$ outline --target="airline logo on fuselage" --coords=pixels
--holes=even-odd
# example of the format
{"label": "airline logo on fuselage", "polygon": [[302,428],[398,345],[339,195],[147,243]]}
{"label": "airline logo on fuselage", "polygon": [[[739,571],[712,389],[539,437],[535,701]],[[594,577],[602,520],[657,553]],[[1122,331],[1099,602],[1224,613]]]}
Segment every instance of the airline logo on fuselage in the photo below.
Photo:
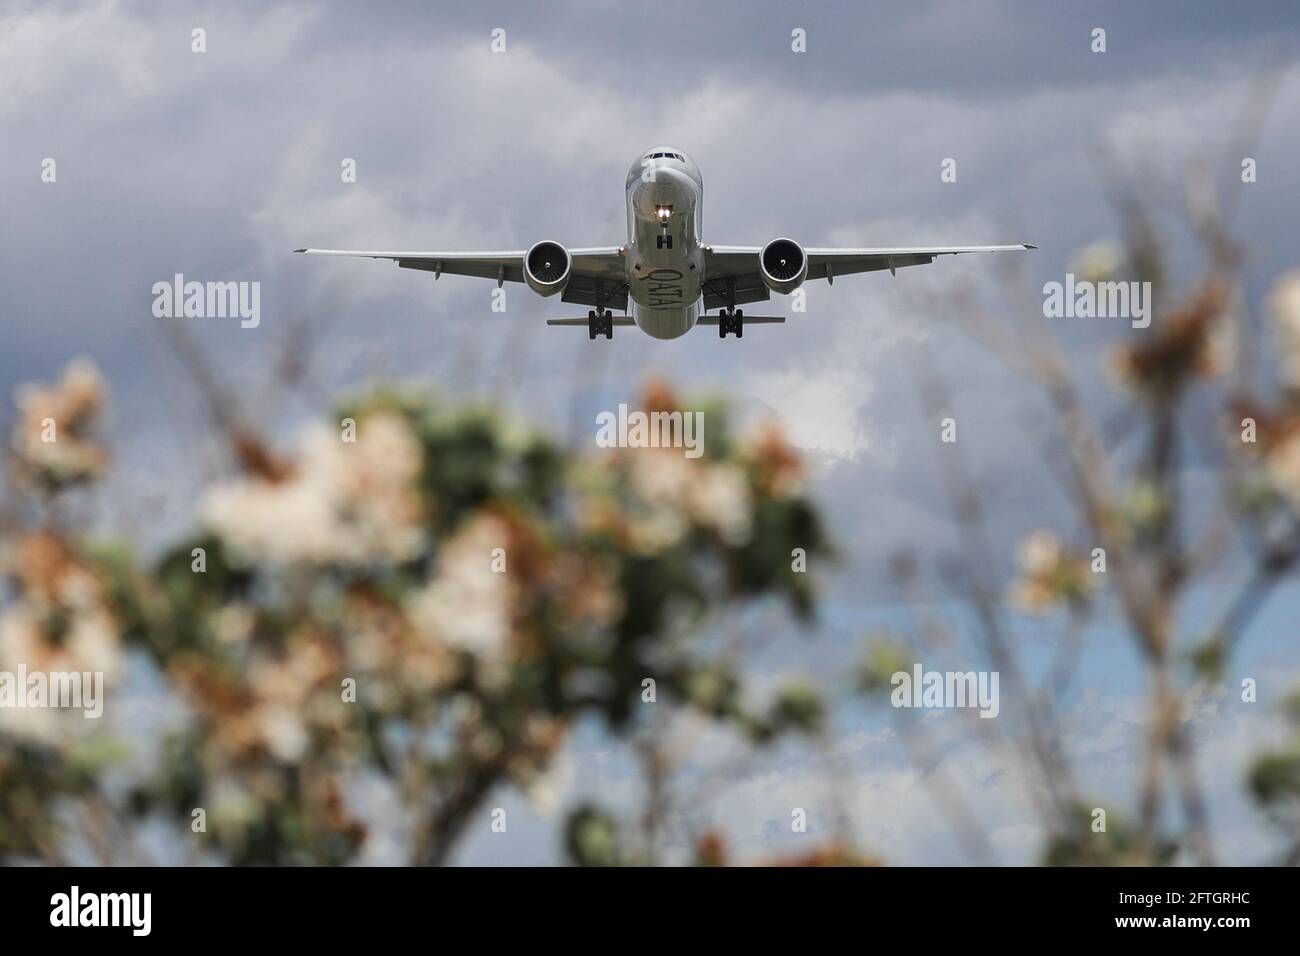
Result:
{"label": "airline logo on fuselage", "polygon": [[682,281],[685,273],[675,269],[657,269],[648,273],[644,279],[648,300],[647,305],[652,308],[664,308],[681,307],[684,303],[684,292]]}

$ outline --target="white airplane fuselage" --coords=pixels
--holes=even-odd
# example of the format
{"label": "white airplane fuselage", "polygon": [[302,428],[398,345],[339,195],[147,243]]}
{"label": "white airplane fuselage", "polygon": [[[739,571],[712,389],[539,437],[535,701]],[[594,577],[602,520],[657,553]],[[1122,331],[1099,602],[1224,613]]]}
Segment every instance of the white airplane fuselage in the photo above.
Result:
{"label": "white airplane fuselage", "polygon": [[643,154],[629,170],[626,187],[627,219],[627,242],[626,263],[630,312],[639,329],[660,340],[680,337],[690,331],[698,321],[705,262],[701,241],[703,184],[698,167],[682,150],[671,147],[658,147]]}

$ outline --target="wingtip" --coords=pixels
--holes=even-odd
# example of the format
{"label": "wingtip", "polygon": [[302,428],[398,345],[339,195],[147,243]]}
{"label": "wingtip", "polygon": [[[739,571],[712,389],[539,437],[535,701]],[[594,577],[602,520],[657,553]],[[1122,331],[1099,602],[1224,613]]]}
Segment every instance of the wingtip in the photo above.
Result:
{"label": "wingtip", "polygon": [[294,253],[305,253],[308,251],[307,248],[301,248],[293,250]]}
{"label": "wingtip", "polygon": [[1023,248],[1026,250],[1036,250],[1039,248],[1036,245],[1027,243],[1022,243]]}

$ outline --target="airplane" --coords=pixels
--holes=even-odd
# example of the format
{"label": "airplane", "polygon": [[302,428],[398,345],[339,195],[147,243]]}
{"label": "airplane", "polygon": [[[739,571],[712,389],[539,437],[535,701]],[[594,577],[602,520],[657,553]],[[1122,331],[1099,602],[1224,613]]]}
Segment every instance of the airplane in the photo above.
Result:
{"label": "airplane", "polygon": [[379,251],[302,248],[295,253],[395,260],[399,267],[433,272],[436,279],[445,274],[495,279],[499,289],[505,281],[525,283],[540,296],[561,295],[561,301],[592,306],[586,318],[554,318],[546,321],[551,326],[587,326],[590,340],[612,338],[614,326],[635,326],[658,340],[679,338],[697,325],[717,327],[720,338],[741,338],[746,324],[784,323],[785,317],[745,315],[738,305],[767,301],[772,293],[789,295],[809,279],[833,280],[845,275],[928,264],[937,256],[981,252],[1022,251],[1037,248],[1029,244],[937,247],[861,248],[805,248],[790,238],[775,238],[760,247],[713,245],[702,242],[703,181],[697,164],[681,149],[664,145],[647,151],[633,163],[626,177],[627,243],[621,246],[569,249],[554,240],[539,241],[526,250],[489,252]]}

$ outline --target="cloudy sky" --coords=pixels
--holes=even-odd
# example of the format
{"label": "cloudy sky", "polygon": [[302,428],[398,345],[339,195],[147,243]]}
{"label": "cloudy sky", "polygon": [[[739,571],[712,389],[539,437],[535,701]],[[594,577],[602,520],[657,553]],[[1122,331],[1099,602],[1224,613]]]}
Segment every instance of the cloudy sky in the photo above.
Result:
{"label": "cloudy sky", "polygon": [[[646,146],[669,142],[689,152],[704,172],[706,241],[755,245],[782,234],[812,245],[1036,243],[1027,265],[1034,284],[1061,279],[1080,248],[1117,232],[1097,179],[1096,150],[1109,147],[1148,179],[1184,280],[1198,264],[1180,219],[1179,186],[1188,168],[1204,169],[1235,202],[1252,302],[1300,256],[1296,246],[1300,7],[1291,2],[1182,3],[841,2],[471,4],[7,3],[0,12],[0,419],[18,382],[52,378],[71,355],[91,355],[114,384],[112,433],[119,452],[114,517],[165,535],[219,461],[205,441],[202,406],[151,314],[152,283],[172,277],[261,281],[262,325],[194,319],[186,327],[253,420],[284,436],[327,395],[392,376],[431,382],[448,394],[496,403],[583,446],[594,439],[594,413],[637,398],[637,384],[656,374],[692,393],[727,394],[746,417],[777,416],[811,459],[846,560],[827,580],[827,614],[814,634],[777,639],[756,665],[767,675],[803,670],[833,683],[860,638],[892,612],[886,560],[901,547],[940,556],[955,543],[933,457],[938,424],[924,417],[916,383],[920,358],[943,377],[1002,550],[989,561],[1005,565],[1023,533],[1044,524],[1072,531],[1031,436],[1046,422],[1034,396],[949,326],[940,304],[957,283],[988,284],[996,267],[984,256],[809,288],[807,313],[734,342],[704,330],[664,343],[622,328],[610,344],[542,322],[575,309],[510,287],[505,315],[490,311],[491,283],[399,270],[387,263],[293,257],[295,246],[450,249],[523,248],[544,237],[579,246],[623,242],[623,175]],[[829,808],[838,778],[862,844],[896,862],[959,862],[964,858],[880,713],[839,712],[832,773],[800,753],[781,753],[759,762],[699,812],[753,851],[770,846],[793,806]],[[1138,731],[1136,663],[1118,634],[1099,625],[1072,709],[1074,741],[1102,796],[1127,807]],[[1241,768],[1278,727],[1264,706],[1245,711],[1229,696],[1205,701],[1205,756],[1224,857],[1248,863],[1267,849],[1268,832],[1240,797]],[[1003,863],[1031,859],[1040,840],[999,766],[985,763],[963,783]],[[1299,602],[1283,593],[1257,622],[1240,664],[1277,698],[1300,665],[1288,634]],[[593,732],[579,739],[555,785],[560,794],[629,791],[622,752]],[[544,806],[520,805],[530,824],[508,847],[484,837],[465,846],[464,862],[553,860],[555,840]],[[1124,402],[1093,370],[1123,327],[1060,325],[1100,417]],[[1266,68],[1280,83],[1262,140],[1252,146],[1259,182],[1243,186],[1231,135]],[[300,389],[276,386],[287,357],[304,359],[311,373]],[[356,160],[357,182],[340,182],[343,159]],[[955,158],[957,182],[941,182],[940,163]],[[1090,50],[1095,27],[1106,29],[1106,53]],[[206,30],[206,53],[191,52],[193,29]],[[807,52],[791,51],[793,29],[806,30]],[[493,29],[505,29],[506,52],[491,52]],[[731,744],[702,738],[700,759]],[[57,182],[41,181],[44,159],[56,160]]]}

